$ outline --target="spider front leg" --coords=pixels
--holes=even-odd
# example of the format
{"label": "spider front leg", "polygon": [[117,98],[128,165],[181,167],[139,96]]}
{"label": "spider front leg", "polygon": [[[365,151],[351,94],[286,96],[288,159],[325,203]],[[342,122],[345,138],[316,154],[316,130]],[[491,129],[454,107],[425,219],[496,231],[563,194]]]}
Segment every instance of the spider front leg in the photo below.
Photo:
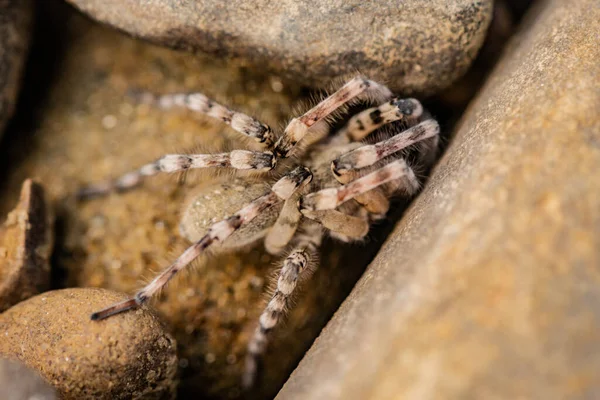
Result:
{"label": "spider front leg", "polygon": [[258,362],[266,350],[270,334],[279,323],[290,306],[290,300],[297,285],[309,269],[309,267],[318,256],[317,252],[322,240],[322,229],[317,223],[303,223],[304,232],[298,235],[298,242],[294,249],[285,259],[278,277],[275,291],[259,319],[259,323],[249,343],[245,363],[245,367],[242,384],[245,389],[252,387],[255,383],[258,371]]}
{"label": "spider front leg", "polygon": [[286,200],[280,213],[276,221],[267,234],[265,238],[265,249],[271,254],[278,254],[289,244],[296,232],[302,216],[298,208],[298,203],[299,199],[303,192],[298,189],[290,198]]}
{"label": "spider front leg", "polygon": [[218,103],[201,93],[180,93],[161,95],[156,95],[147,92],[133,91],[132,96],[140,102],[157,106],[163,109],[170,109],[176,107],[182,107],[211,117],[219,120],[230,126],[236,131],[257,141],[263,144],[266,149],[271,149],[274,143],[274,134],[271,128],[267,125],[250,116],[230,109]]}
{"label": "spider front leg", "polygon": [[127,173],[116,179],[89,185],[78,192],[78,197],[84,199],[108,194],[114,191],[120,192],[135,188],[142,183],[143,179],[161,173],[171,173],[203,168],[229,168],[241,170],[270,171],[275,165],[275,159],[272,152],[260,152],[244,150],[235,150],[229,153],[209,154],[172,154],[164,156],[154,162],[145,165],[135,171]]}
{"label": "spider front leg", "polygon": [[303,196],[300,203],[301,211],[308,210],[307,211],[330,210],[334,209],[343,203],[392,181],[402,179],[406,180],[408,186],[407,190],[413,193],[417,191],[419,187],[419,183],[413,171],[406,163],[403,159],[398,159],[380,168],[345,185],[338,187],[325,189]]}
{"label": "spider front leg", "polygon": [[[434,120],[426,120],[388,139],[372,145],[366,145],[342,155],[332,162],[332,171],[336,179],[341,183],[345,184],[354,180],[360,173],[360,169],[371,166],[389,156],[417,142],[438,136],[440,131],[439,124]],[[355,200],[361,204],[367,209],[374,219],[382,218],[387,212],[389,208],[389,194],[384,192],[383,188],[378,188],[366,193],[356,196]]]}
{"label": "spider front leg", "polygon": [[209,230],[207,234],[187,249],[182,255],[132,298],[108,307],[91,315],[91,320],[100,320],[115,314],[120,313],[141,305],[158,292],[179,272],[206,250],[212,243],[224,241],[234,232],[242,226],[248,223],[264,210],[273,205],[292,196],[295,191],[312,180],[312,173],[306,167],[299,167],[287,174],[273,185],[270,193],[256,199],[233,215],[213,225]]}
{"label": "spider front leg", "polygon": [[342,155],[332,162],[332,170],[335,176],[339,176],[353,170],[364,168],[370,166],[383,159],[415,143],[438,135],[440,131],[439,124],[434,120],[426,120],[386,140],[377,143],[373,145],[366,145]]}
{"label": "spider front leg", "polygon": [[371,133],[384,125],[392,122],[410,118],[414,120],[420,117],[423,113],[424,109],[420,102],[415,99],[402,99],[394,98],[388,102],[372,108],[367,109],[353,116],[348,122],[338,133],[350,141],[359,141],[365,138]]}
{"label": "spider front leg", "polygon": [[362,77],[356,77],[349,81],[338,90],[301,116],[290,121],[283,134],[274,145],[274,152],[277,157],[286,158],[299,141],[303,139],[316,124],[325,119],[341,107],[350,102],[366,98],[372,98],[378,103],[388,101],[392,96],[391,91],[385,86]]}
{"label": "spider front leg", "polygon": [[[274,168],[276,161],[271,151],[259,152],[240,150],[235,150],[229,153],[213,154],[174,154],[166,155],[154,162],[143,166],[137,170],[127,173],[116,179],[93,184],[83,188],[78,193],[78,197],[82,199],[109,194],[114,191],[125,191],[136,187],[147,177],[163,172],[176,172],[196,168],[225,167],[243,170],[267,171]],[[245,114],[230,109],[210,99],[202,93],[185,94],[181,93],[158,96],[150,93],[135,91],[131,93],[135,99],[142,103],[154,105],[164,109],[170,109],[176,107],[183,107],[219,120],[230,126],[236,131],[261,143],[266,150],[272,150],[274,143],[274,133],[269,126]]]}

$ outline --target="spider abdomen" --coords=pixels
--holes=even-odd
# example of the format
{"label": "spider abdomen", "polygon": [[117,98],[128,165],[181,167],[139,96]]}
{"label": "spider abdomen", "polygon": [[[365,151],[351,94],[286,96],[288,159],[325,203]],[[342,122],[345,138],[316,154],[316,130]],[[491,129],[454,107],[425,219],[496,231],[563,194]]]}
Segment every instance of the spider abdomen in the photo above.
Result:
{"label": "spider abdomen", "polygon": [[[182,236],[194,243],[205,235],[213,224],[231,215],[253,200],[265,194],[269,189],[266,183],[255,183],[236,178],[225,181],[218,181],[213,184],[205,186],[193,196],[189,200],[182,210],[181,220],[179,225]],[[281,204],[276,204],[263,212],[253,220],[243,226],[222,243],[213,248],[218,251],[226,251],[241,248],[254,243],[265,236],[267,230],[274,223],[281,208]]]}

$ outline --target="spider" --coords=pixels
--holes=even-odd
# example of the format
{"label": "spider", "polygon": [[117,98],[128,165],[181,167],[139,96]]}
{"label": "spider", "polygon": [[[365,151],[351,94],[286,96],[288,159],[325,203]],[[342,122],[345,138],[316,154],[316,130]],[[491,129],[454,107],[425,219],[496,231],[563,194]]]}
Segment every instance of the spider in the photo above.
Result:
{"label": "spider", "polygon": [[87,186],[80,191],[80,196],[84,198],[135,188],[144,178],[165,172],[170,173],[198,168],[225,168],[258,172],[264,182],[254,182],[241,176],[211,188],[211,202],[195,201],[184,210],[180,230],[185,237],[193,242],[179,257],[133,297],[92,314],[91,320],[100,320],[142,305],[161,290],[176,274],[204,252],[214,248],[233,251],[261,239],[269,253],[280,254],[288,250],[278,277],[275,290],[259,319],[257,327],[248,345],[243,380],[243,387],[251,387],[256,379],[259,361],[266,350],[270,334],[282,319],[298,283],[315,265],[320,245],[325,234],[345,242],[358,241],[366,236],[372,223],[386,217],[392,197],[399,194],[413,196],[421,186],[418,177],[431,166],[437,155],[440,128],[437,122],[426,113],[418,99],[399,99],[383,84],[358,76],[348,81],[336,91],[299,117],[292,119],[281,135],[277,136],[269,126],[247,115],[231,110],[200,93],[156,95],[145,93],[139,95],[140,100],[163,108],[182,107],[219,119],[244,136],[254,139],[263,147],[263,151],[238,150],[216,154],[169,154],[117,179]]}

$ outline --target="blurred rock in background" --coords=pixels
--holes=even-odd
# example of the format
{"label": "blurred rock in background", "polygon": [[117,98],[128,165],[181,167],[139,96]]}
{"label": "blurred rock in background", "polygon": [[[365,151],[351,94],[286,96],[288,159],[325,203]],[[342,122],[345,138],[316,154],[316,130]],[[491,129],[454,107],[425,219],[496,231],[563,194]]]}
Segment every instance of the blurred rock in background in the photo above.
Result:
{"label": "blurred rock in background", "polygon": [[19,89],[21,85],[23,68],[29,45],[31,33],[33,26],[33,0],[0,0],[0,138],[7,123],[14,111]]}

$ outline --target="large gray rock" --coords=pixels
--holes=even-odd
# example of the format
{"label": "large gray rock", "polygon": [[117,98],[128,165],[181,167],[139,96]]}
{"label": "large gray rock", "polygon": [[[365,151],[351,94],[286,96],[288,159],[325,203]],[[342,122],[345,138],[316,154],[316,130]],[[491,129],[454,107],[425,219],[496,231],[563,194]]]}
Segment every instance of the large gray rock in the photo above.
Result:
{"label": "large gray rock", "polygon": [[277,399],[369,399],[528,398],[551,399],[600,398],[600,340],[600,180],[600,93],[597,85],[600,80],[600,10],[597,0],[544,1],[532,10],[512,45],[461,123],[449,149],[425,189],[339,311],[335,315],[279,394]]}
{"label": "large gray rock", "polygon": [[201,1],[160,0],[151,2],[140,0],[67,0],[96,19],[138,36],[172,47],[204,51],[220,56],[233,57],[313,85],[325,86],[332,78],[358,70],[376,79],[385,80],[392,88],[406,92],[430,93],[447,86],[466,71],[481,45],[491,18],[492,0],[418,0],[365,2],[361,0],[342,1],[334,0],[316,2],[307,0],[259,1],[238,0],[228,1],[213,0]]}
{"label": "large gray rock", "polygon": [[0,136],[6,124],[14,111],[17,96],[21,81],[22,70],[30,40],[33,15],[33,0],[0,0]]}

